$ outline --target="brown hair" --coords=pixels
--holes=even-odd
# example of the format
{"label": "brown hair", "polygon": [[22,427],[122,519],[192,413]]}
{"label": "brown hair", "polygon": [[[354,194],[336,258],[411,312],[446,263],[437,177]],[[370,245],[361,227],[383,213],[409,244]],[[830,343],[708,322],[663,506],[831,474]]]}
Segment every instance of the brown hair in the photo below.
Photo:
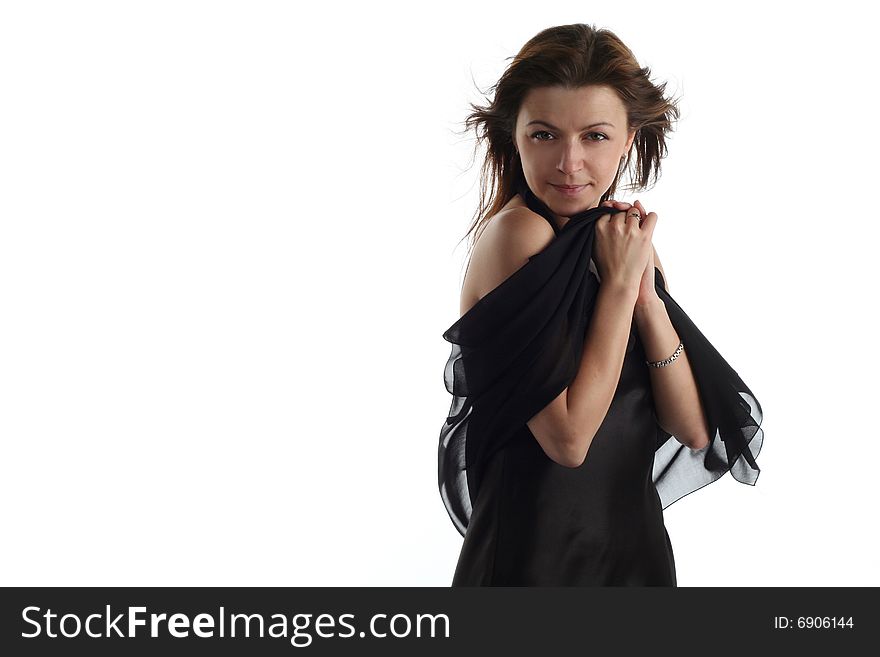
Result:
{"label": "brown hair", "polygon": [[574,88],[591,85],[607,85],[615,90],[626,108],[630,130],[637,130],[632,147],[609,188],[600,200],[600,204],[614,195],[622,172],[630,168],[632,150],[636,151],[635,180],[627,189],[647,189],[652,175],[655,184],[660,175],[660,161],[666,154],[666,134],[672,130],[672,122],[680,118],[677,103],[664,97],[665,83],[656,85],[649,80],[650,68],[640,66],[630,49],[611,31],[584,24],[574,24],[548,28],[540,32],[525,44],[490,91],[495,91],[495,97],[486,108],[469,103],[473,111],[464,122],[466,132],[473,128],[477,136],[474,151],[485,141],[487,148],[480,175],[480,203],[473,222],[464,237],[472,236],[469,246],[469,254],[483,227],[516,193],[516,186],[523,177],[522,165],[515,153],[513,131],[522,101],[529,90],[536,87],[555,86]]}

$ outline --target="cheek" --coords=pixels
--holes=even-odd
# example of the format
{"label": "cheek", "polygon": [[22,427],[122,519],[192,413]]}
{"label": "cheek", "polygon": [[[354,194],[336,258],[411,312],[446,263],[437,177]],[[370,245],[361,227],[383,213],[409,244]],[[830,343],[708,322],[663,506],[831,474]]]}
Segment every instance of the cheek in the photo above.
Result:
{"label": "cheek", "polygon": [[615,158],[612,153],[611,157],[604,156],[596,162],[597,169],[601,174],[603,176],[609,180],[613,179],[621,162],[621,159]]}

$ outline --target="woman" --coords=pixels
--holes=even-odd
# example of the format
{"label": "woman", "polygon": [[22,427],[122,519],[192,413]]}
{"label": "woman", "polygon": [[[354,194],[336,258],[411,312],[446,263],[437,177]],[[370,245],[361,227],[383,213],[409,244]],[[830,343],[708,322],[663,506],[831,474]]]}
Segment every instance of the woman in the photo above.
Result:
{"label": "woman", "polygon": [[760,406],[750,391],[669,296],[652,237],[659,216],[641,206],[609,200],[635,151],[636,187],[645,188],[651,175],[658,177],[666,137],[678,112],[615,34],[580,24],[545,29],[524,46],[495,87],[494,103],[469,115],[467,125],[481,125],[489,147],[485,170],[493,172],[498,192],[479,222],[461,294],[461,318],[443,336],[454,345],[446,370],[446,385],[455,398],[440,441],[440,491],[450,516],[465,537],[452,585],[676,585],[674,555],[663,520],[663,507],[730,471],[742,482],[754,484],[762,436]]}

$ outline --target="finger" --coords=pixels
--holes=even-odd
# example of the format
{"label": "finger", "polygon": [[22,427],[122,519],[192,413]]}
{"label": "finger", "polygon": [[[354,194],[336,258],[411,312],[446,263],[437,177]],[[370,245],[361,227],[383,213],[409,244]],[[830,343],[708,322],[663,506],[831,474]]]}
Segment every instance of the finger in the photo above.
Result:
{"label": "finger", "polygon": [[642,229],[648,232],[652,235],[656,225],[659,216],[655,212],[651,212],[647,214],[642,223]]}
{"label": "finger", "polygon": [[628,210],[616,209],[613,219],[615,220],[619,220],[625,224],[627,219],[627,214]]}
{"label": "finger", "polygon": [[643,216],[639,210],[634,206],[625,211],[625,222],[628,224],[640,225],[643,218]]}
{"label": "finger", "polygon": [[639,210],[642,217],[646,217],[648,213],[647,212],[639,200],[636,200],[634,207],[635,207]]}
{"label": "finger", "polygon": [[611,199],[610,199],[600,204],[604,207],[614,207],[615,209],[622,210],[628,209],[632,206],[628,203]]}

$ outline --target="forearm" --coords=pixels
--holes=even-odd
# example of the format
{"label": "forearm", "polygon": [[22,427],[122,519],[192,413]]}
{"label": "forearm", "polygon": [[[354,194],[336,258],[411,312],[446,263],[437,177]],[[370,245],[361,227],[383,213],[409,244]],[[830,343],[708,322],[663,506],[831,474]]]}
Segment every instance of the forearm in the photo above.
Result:
{"label": "forearm", "polygon": [[[648,367],[650,375],[658,422],[662,428],[682,443],[694,449],[702,449],[709,441],[707,421],[687,355],[687,344],[684,349],[675,361],[666,367]],[[659,361],[670,357],[678,347],[680,338],[672,324],[663,301],[659,297],[644,304],[636,304],[633,315],[648,361]]]}
{"label": "forearm", "polygon": [[638,290],[614,285],[610,283],[601,283],[585,338],[581,360],[577,374],[567,390],[567,407],[570,441],[575,452],[581,454],[587,451],[593,438],[604,420],[618,386],[633,318],[634,305],[638,295]]}

